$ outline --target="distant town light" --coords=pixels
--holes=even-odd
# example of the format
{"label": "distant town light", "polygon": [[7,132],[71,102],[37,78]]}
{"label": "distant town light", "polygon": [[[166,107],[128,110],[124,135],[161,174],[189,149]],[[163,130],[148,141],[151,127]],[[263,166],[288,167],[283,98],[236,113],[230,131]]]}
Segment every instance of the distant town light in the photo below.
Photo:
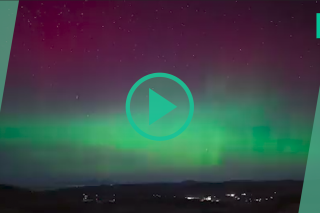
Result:
{"label": "distant town light", "polygon": [[189,200],[199,199],[199,197],[186,196],[188,197],[184,197]]}
{"label": "distant town light", "polygon": [[203,198],[203,201],[211,201],[212,199],[212,197],[210,196]]}

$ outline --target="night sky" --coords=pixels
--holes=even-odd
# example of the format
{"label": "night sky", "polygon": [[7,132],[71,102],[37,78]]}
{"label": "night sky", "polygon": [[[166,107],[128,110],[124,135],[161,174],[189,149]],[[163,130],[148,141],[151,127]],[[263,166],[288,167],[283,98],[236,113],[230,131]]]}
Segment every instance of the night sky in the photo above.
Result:
{"label": "night sky", "polygon": [[[304,174],[320,82],[320,40],[316,38],[316,13],[320,11],[320,2],[274,1],[270,2],[166,1],[104,1],[53,2],[23,1],[19,3],[0,117],[0,182],[13,184],[44,185],[93,179],[121,182],[178,181],[190,179],[203,181],[287,179],[302,179]],[[142,137],[131,127],[125,113],[125,100],[132,85],[143,76],[156,72],[163,72],[175,75],[186,83],[194,96],[195,112],[191,124],[180,136],[168,141],[152,141]]]}

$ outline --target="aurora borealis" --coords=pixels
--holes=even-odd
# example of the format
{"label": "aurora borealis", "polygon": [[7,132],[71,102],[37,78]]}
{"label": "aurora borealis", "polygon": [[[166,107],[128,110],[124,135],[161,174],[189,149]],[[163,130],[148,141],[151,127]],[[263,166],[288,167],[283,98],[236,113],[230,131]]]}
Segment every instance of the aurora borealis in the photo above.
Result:
{"label": "aurora borealis", "polygon": [[[150,2],[126,1],[93,2],[89,1],[52,2],[22,1],[19,5],[0,116],[0,182],[19,184],[48,184],[68,180],[107,179],[119,182],[178,181],[190,179],[206,181],[280,179],[302,179],[304,174],[320,82],[320,43],[315,34],[315,14],[320,11],[320,2],[238,2],[154,1]],[[191,124],[180,136],[168,141],[152,141],[142,137],[131,128],[125,113],[125,100],[132,85],[143,76],[156,72],[164,72],[175,75],[186,83],[194,96],[195,110]],[[170,126],[164,126],[161,130],[166,131]]]}

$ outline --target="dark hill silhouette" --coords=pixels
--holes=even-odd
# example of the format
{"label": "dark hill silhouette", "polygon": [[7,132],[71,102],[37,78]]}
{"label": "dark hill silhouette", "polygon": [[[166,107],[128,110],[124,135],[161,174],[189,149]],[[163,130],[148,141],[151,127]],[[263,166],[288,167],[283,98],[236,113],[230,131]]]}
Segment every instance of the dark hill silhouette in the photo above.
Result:
{"label": "dark hill silhouette", "polygon": [[[220,183],[208,183],[193,181],[184,181],[180,183],[158,183],[136,184],[123,184],[76,187],[69,187],[56,189],[52,190],[36,191],[18,187],[6,185],[0,185],[0,212],[18,212],[29,213],[44,212],[49,213],[57,212],[62,213],[67,212],[69,213],[78,212],[113,212],[111,208],[127,208],[131,211],[139,206],[148,206],[152,209],[156,209],[161,208],[157,205],[163,205],[168,206],[176,206],[176,208],[198,208],[203,209],[208,212],[214,212],[209,208],[242,208],[227,203],[211,204],[207,204],[196,202],[188,201],[183,197],[191,195],[201,195],[205,196],[213,193],[218,196],[224,197],[226,193],[234,193],[239,194],[243,192],[250,193],[260,197],[277,192],[276,197],[272,203],[267,205],[263,204],[252,204],[250,208],[244,206],[243,212],[251,213],[252,212],[272,212],[278,212],[284,209],[288,209],[288,206],[299,205],[303,183],[302,181],[267,181],[263,182],[247,181],[232,181]],[[103,198],[108,200],[116,197],[118,203],[114,204],[106,204],[100,205],[93,203],[82,203],[83,194],[88,194],[91,198],[95,198],[96,194]],[[155,194],[161,195],[161,198],[153,198]],[[168,212],[164,208],[162,212]]]}

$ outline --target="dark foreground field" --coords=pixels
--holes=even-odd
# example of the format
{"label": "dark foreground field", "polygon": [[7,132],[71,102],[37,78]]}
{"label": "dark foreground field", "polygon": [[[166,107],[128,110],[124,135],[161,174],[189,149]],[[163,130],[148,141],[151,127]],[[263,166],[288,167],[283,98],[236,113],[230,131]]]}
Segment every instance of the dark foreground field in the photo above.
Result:
{"label": "dark foreground field", "polygon": [[98,213],[102,212],[109,213],[151,213],[163,213],[212,213],[216,212],[237,213],[252,213],[256,212],[263,213],[278,213],[282,212],[294,213],[298,213],[303,182],[295,181],[279,181],[277,182],[237,182],[215,183],[201,183],[195,182],[147,184],[127,185],[108,185],[94,186],[74,187],[51,190],[40,191],[14,187],[5,185],[0,185],[0,212],[3,213],[68,213]]}

